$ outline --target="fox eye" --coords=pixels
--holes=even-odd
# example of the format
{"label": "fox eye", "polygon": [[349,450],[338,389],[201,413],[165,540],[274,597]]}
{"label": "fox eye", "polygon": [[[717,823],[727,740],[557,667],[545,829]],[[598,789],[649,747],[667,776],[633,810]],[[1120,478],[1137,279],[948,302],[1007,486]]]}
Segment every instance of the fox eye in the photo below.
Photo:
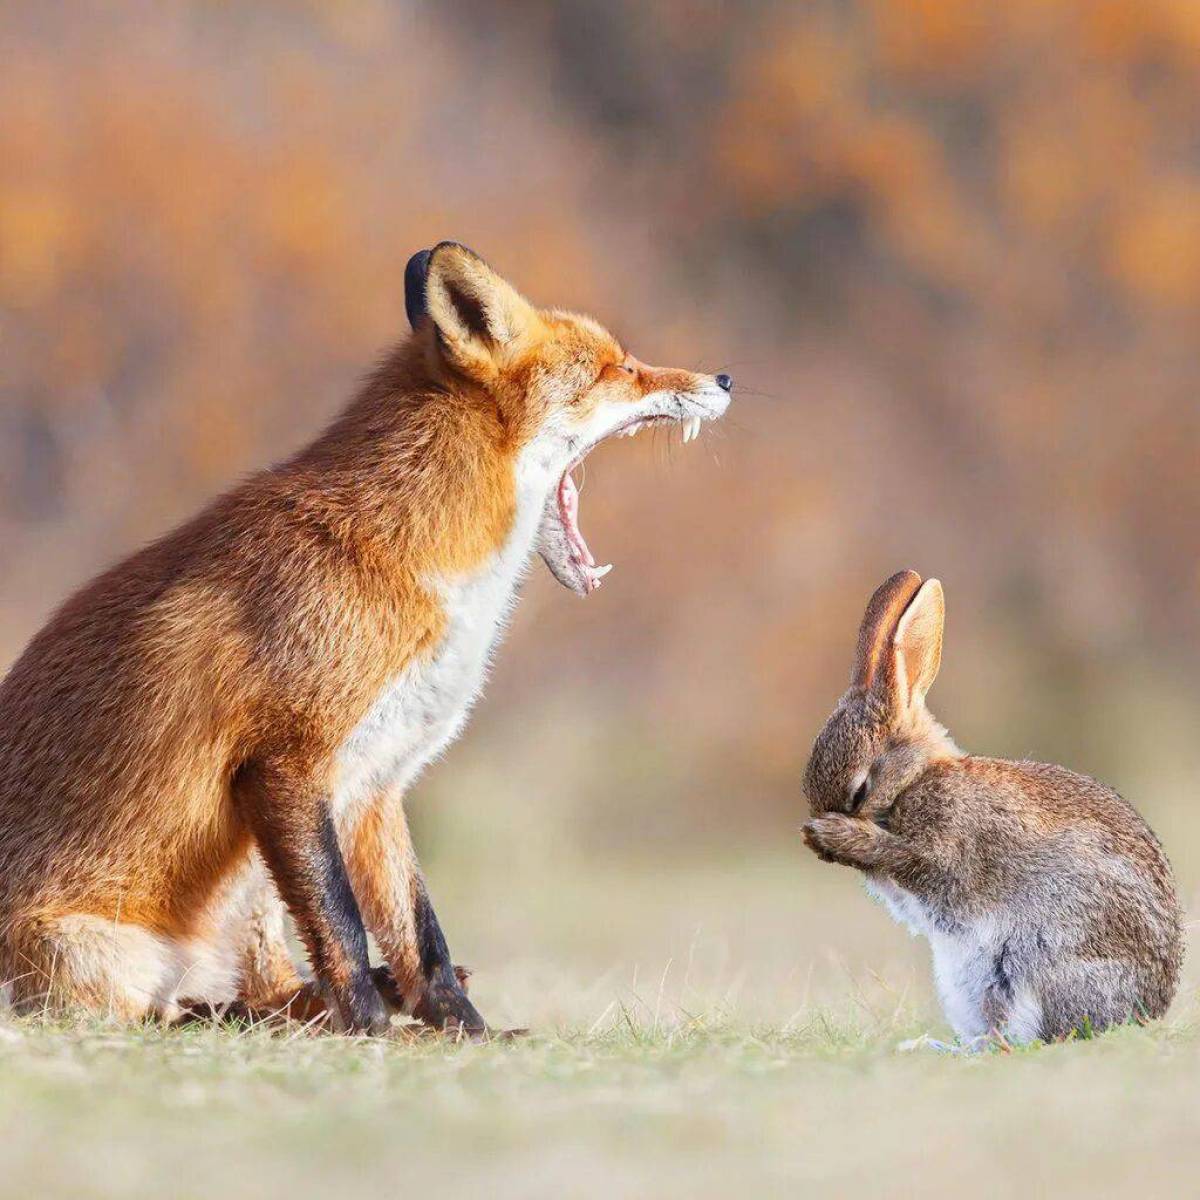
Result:
{"label": "fox eye", "polygon": [[599,378],[602,380],[609,371],[619,372],[623,375],[631,377],[636,374],[636,369],[628,364],[623,363],[608,363],[601,371]]}
{"label": "fox eye", "polygon": [[859,783],[852,793],[850,811],[851,815],[857,813],[862,807],[869,795],[871,790],[871,781],[869,773]]}

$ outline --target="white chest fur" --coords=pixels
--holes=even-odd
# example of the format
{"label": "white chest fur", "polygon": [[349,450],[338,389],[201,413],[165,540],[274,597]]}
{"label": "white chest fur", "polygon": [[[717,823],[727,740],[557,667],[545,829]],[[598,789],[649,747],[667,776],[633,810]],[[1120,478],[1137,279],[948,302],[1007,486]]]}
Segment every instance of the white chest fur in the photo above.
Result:
{"label": "white chest fur", "polygon": [[867,891],[884,904],[892,916],[915,935],[927,938],[931,947],[935,984],[945,1016],[961,1040],[969,1041],[989,1032],[989,1020],[985,1012],[985,994],[995,979],[997,958],[1003,942],[1002,932],[995,921],[985,916],[951,933],[942,929],[921,899],[887,879],[867,876],[865,880]]}
{"label": "white chest fur", "polygon": [[493,651],[501,635],[532,550],[548,487],[546,473],[518,466],[518,511],[508,540],[478,571],[462,579],[431,581],[443,602],[447,629],[431,657],[412,663],[386,686],[338,752],[332,806],[335,819],[344,824],[385,791],[406,788],[432,759],[444,751],[460,732],[482,688]]}

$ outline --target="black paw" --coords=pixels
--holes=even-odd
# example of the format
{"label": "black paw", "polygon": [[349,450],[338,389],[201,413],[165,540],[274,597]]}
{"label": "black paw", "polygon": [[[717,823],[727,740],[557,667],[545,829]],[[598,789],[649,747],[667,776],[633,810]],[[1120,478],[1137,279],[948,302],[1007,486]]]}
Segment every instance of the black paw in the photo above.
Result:
{"label": "black paw", "polygon": [[465,991],[456,979],[453,983],[440,979],[430,981],[421,997],[414,1006],[412,1014],[414,1018],[435,1029],[477,1037],[487,1036],[487,1024],[469,999]]}
{"label": "black paw", "polygon": [[371,969],[371,979],[384,1002],[393,1012],[403,1012],[405,1008],[405,998],[388,964],[382,964]]}
{"label": "black paw", "polygon": [[373,976],[367,976],[361,983],[355,986],[343,1009],[343,1024],[346,1032],[374,1036],[383,1036],[390,1028],[390,1011],[375,983]]}

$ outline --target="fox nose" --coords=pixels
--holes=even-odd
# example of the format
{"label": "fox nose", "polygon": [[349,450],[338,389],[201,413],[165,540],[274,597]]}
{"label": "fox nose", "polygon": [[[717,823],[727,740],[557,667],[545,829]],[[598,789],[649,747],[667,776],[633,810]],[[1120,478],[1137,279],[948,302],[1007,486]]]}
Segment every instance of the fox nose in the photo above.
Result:
{"label": "fox nose", "polygon": [[727,374],[722,373],[715,376],[715,382],[720,388],[728,393],[732,391],[733,382],[732,378]]}

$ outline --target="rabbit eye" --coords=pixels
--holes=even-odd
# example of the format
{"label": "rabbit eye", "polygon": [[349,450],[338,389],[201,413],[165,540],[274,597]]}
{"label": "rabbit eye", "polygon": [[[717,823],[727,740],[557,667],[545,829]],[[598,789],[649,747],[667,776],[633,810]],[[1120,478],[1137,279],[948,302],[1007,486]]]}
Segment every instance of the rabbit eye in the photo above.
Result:
{"label": "rabbit eye", "polygon": [[855,789],[852,795],[850,812],[853,814],[859,811],[869,795],[871,788],[870,776],[865,776]]}

